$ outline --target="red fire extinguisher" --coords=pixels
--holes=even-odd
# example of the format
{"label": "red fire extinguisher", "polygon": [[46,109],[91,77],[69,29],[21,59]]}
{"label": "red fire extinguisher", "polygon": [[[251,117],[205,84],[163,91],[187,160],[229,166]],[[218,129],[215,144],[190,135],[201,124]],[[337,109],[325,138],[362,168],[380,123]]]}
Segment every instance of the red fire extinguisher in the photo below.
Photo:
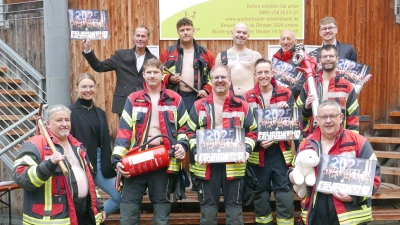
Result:
{"label": "red fire extinguisher", "polygon": [[168,166],[170,162],[170,158],[174,156],[175,150],[173,149],[169,150],[163,145],[147,149],[143,151],[139,151],[140,148],[155,139],[161,136],[167,137],[169,140],[169,137],[161,134],[153,137],[144,144],[129,151],[122,159],[122,163],[124,167],[124,171],[129,172],[131,176],[136,176],[148,172],[161,168]]}

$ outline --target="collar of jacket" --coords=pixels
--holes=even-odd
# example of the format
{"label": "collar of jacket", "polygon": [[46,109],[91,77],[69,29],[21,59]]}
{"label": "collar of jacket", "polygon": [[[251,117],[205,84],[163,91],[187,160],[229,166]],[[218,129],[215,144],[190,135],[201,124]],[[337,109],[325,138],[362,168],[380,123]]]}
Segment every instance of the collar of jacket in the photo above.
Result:
{"label": "collar of jacket", "polygon": [[[80,142],[70,134],[67,137],[68,140],[71,145],[76,146],[80,146],[83,144]],[[58,138],[50,131],[51,130],[46,128],[48,132],[49,136],[52,140],[54,144],[59,144],[59,142]]]}
{"label": "collar of jacket", "polygon": [[[322,79],[323,71],[319,71],[316,75],[316,80],[317,78],[319,82],[322,82]],[[338,71],[335,71],[336,75],[335,77],[335,81],[336,83],[338,79],[344,76],[341,74],[340,75]]]}
{"label": "collar of jacket", "polygon": [[[145,56],[147,54],[151,54],[150,50],[146,47],[145,48]],[[132,50],[134,51],[135,54],[136,52],[136,44]]]}
{"label": "collar of jacket", "polygon": [[[193,39],[193,44],[195,52],[198,52],[199,50],[199,46],[196,41],[197,40]],[[180,39],[178,39],[177,42],[176,47],[177,45],[178,52],[181,53],[183,52],[183,48],[181,47],[180,46]]]}
{"label": "collar of jacket", "polygon": [[[275,96],[277,89],[278,85],[274,77],[271,77],[271,83],[273,87],[271,98],[273,96]],[[259,83],[257,82],[254,87],[254,92],[256,96],[260,96],[261,95],[261,91],[259,85]]]}
{"label": "collar of jacket", "polygon": [[286,51],[282,51],[284,50],[281,48],[273,55],[273,57],[279,59],[283,61],[288,62],[292,59],[293,55],[295,52],[296,50],[294,45],[292,48]]}
{"label": "collar of jacket", "polygon": [[[242,106],[242,104],[241,100],[233,95],[233,92],[229,91],[229,95],[225,98],[223,106],[223,111],[225,111],[225,109],[233,108]],[[206,98],[205,100],[210,104],[212,104],[214,103],[213,98],[213,92],[211,92]]]}

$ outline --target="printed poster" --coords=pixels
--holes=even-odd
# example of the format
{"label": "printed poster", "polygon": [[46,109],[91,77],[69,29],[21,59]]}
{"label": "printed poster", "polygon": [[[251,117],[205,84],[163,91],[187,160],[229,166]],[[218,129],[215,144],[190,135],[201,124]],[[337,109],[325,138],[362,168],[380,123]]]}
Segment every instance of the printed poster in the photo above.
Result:
{"label": "printed poster", "polygon": [[91,10],[71,9],[67,9],[69,23],[70,33],[70,39],[75,40],[82,40],[86,39],[95,40],[102,40],[110,38],[108,13],[107,10]]}

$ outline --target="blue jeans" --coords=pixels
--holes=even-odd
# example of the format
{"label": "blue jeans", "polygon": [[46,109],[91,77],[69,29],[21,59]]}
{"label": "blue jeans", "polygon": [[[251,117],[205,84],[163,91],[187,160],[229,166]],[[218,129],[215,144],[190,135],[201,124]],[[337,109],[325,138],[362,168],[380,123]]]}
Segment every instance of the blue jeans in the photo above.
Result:
{"label": "blue jeans", "polygon": [[106,216],[108,216],[115,212],[119,207],[121,199],[121,195],[114,187],[114,182],[115,178],[104,178],[101,171],[101,148],[97,148],[97,172],[94,179],[95,184],[101,189],[108,194],[111,198],[107,200],[104,204],[104,209],[106,213]]}

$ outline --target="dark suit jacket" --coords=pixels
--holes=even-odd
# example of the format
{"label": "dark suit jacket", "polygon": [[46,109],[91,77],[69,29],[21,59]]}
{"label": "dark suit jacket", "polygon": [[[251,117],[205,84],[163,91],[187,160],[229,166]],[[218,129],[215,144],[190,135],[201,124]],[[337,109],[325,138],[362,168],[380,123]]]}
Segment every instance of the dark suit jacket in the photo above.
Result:
{"label": "dark suit jacket", "polygon": [[[143,89],[143,85],[144,79],[142,75],[143,67],[138,72],[136,66],[136,61],[135,48],[131,49],[121,49],[116,51],[114,55],[110,58],[103,61],[99,61],[95,55],[93,51],[86,54],[83,51],[82,53],[90,65],[95,71],[100,72],[105,72],[115,70],[117,77],[112,106],[112,112],[118,114],[122,114],[122,113],[127,96],[133,92],[138,91]],[[145,61],[151,58],[157,58],[148,50],[150,49],[146,48]]]}
{"label": "dark suit jacket", "polygon": [[97,171],[97,147],[101,147],[101,169],[102,173],[105,178],[111,178],[116,176],[116,172],[111,165],[111,155],[112,153],[110,143],[110,138],[106,116],[105,112],[101,109],[97,107],[94,107],[99,119],[100,125],[100,134],[96,134],[101,136],[101,146],[97,146],[98,141],[96,135],[94,128],[81,114],[84,109],[80,103],[77,100],[75,103],[69,106],[71,113],[71,129],[70,133],[78,140],[83,144],[87,151],[87,154],[95,172]]}
{"label": "dark suit jacket", "polygon": [[[337,41],[337,42],[336,46],[338,50],[338,54],[340,58],[344,58],[352,61],[357,62],[357,54],[353,46],[348,44],[342,43],[341,43]],[[316,57],[319,62],[319,57],[320,49],[322,48],[317,48],[317,49],[313,51],[313,52],[309,54],[312,55]]]}

